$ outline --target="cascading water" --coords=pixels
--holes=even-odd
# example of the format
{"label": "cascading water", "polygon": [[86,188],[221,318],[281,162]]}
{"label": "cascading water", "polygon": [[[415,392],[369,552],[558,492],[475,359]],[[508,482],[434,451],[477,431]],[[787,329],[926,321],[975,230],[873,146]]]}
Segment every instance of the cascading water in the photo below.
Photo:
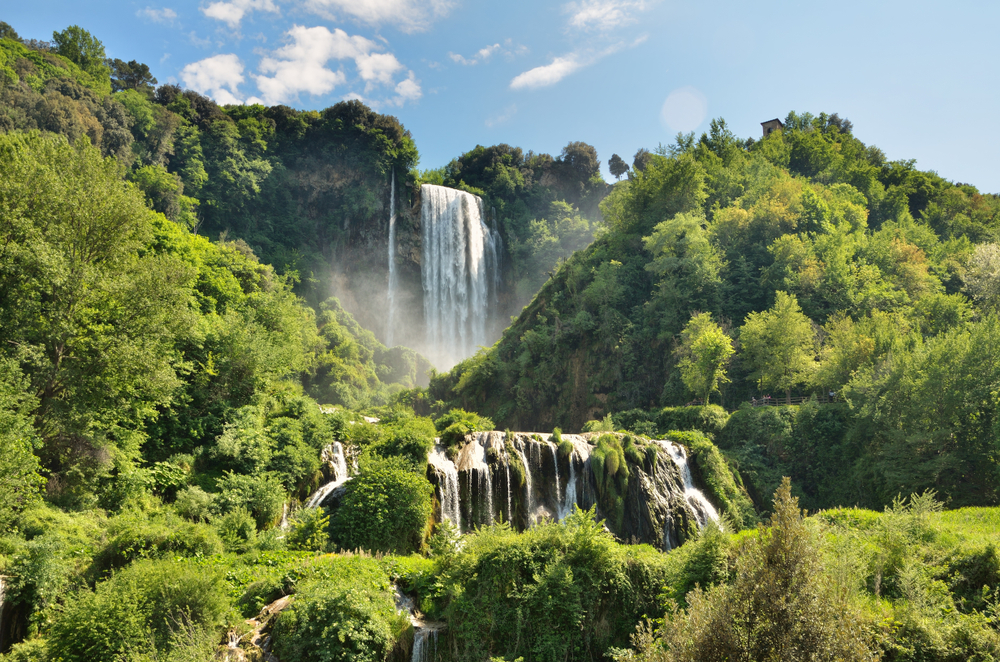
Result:
{"label": "cascading water", "polygon": [[439,628],[419,628],[415,627],[413,648],[411,656],[411,662],[434,662],[437,656],[438,638]]}
{"label": "cascading water", "polygon": [[388,261],[389,280],[388,278],[387,312],[386,347],[393,347],[393,340],[396,290],[398,286],[395,262],[395,225],[396,221],[395,204],[395,172],[393,168],[391,179],[389,218]]}
{"label": "cascading water", "polygon": [[439,369],[448,369],[459,361],[472,355],[478,346],[487,344],[487,321],[490,311],[491,289],[495,295],[499,279],[497,240],[500,234],[486,225],[482,200],[472,194],[440,186],[426,184],[421,187],[422,210],[421,215],[423,251],[421,263],[427,350],[428,355]]}
{"label": "cascading water", "polygon": [[523,450],[523,444],[518,443],[515,447],[523,466],[525,475],[526,513],[527,526],[530,527],[533,523],[532,517],[534,510],[531,474],[531,466],[528,461]]}
{"label": "cascading water", "polygon": [[459,477],[457,468],[453,461],[448,458],[442,447],[436,446],[431,452],[428,457],[429,464],[441,473],[443,480],[439,482],[439,500],[442,512],[442,518],[452,522],[460,533],[462,526],[459,487]]}
{"label": "cascading water", "polygon": [[685,499],[694,513],[700,528],[705,526],[709,520],[718,521],[718,513],[702,492],[694,486],[684,447],[674,444],[668,440],[658,442],[665,448],[673,461],[679,469],[684,483],[684,493]]}
{"label": "cascading water", "polygon": [[575,470],[573,457],[575,453],[575,448],[570,454],[568,460],[570,472],[565,495],[561,505],[558,517],[561,522],[571,512],[577,501],[577,480]]}
{"label": "cascading water", "polygon": [[506,474],[507,504],[507,522],[512,522],[513,513],[512,502],[511,480],[510,467],[510,461],[507,457],[505,462]]}
{"label": "cascading water", "polygon": [[317,490],[306,503],[306,508],[315,508],[322,504],[331,493],[350,479],[348,471],[344,449],[340,442],[334,442],[322,450],[321,458],[330,468],[333,478]]}
{"label": "cascading water", "polygon": [[551,442],[550,447],[554,466],[555,482],[555,488],[557,515],[562,509],[561,489],[560,484],[559,466],[557,450],[557,446]]}

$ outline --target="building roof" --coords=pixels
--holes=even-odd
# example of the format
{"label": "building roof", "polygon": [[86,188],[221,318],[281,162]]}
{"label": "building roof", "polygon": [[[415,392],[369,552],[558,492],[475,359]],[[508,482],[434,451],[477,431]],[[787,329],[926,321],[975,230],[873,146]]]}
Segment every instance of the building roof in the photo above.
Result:
{"label": "building roof", "polygon": [[783,123],[779,118],[777,118],[763,122],[761,122],[762,125],[769,124],[776,122],[783,127]]}

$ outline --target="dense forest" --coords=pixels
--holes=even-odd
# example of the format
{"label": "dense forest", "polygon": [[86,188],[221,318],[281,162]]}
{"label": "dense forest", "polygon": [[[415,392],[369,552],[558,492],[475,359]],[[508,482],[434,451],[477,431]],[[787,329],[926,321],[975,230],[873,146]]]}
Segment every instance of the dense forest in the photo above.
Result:
{"label": "dense forest", "polygon": [[[719,118],[707,133],[610,161],[618,182],[604,183],[594,147],[573,141],[556,158],[505,145],[475,147],[440,169],[419,171],[416,144],[398,121],[351,100],[316,113],[283,107],[227,106],[155,79],[146,64],[106,59],[100,40],[74,25],[44,41],[24,38],[0,21],[0,660],[47,660],[497,661],[794,659],[1000,660],[999,360],[1000,199],[886,156],[853,137],[851,122],[836,115],[788,114],[783,129],[758,140],[736,138]],[[480,194],[506,245],[506,307],[523,310],[498,341],[446,373],[438,373],[413,349],[379,343],[376,312],[363,310],[372,255],[383,264],[391,182],[409,206],[424,182]],[[690,489],[708,495],[720,516],[686,524],[673,550],[614,535],[627,497],[662,466],[668,448],[691,460]],[[475,436],[495,433],[516,458],[513,430],[538,430],[531,443],[551,449],[557,497],[561,465],[574,472],[575,444],[587,446],[595,506],[532,519],[531,455],[503,464]],[[507,515],[464,530],[446,518],[442,478],[429,463],[433,454],[453,458],[481,447],[483,465],[506,470]],[[524,525],[512,523],[514,482],[525,494]],[[309,502],[334,482],[339,491],[330,501]],[[419,252],[403,241],[399,260]]]}

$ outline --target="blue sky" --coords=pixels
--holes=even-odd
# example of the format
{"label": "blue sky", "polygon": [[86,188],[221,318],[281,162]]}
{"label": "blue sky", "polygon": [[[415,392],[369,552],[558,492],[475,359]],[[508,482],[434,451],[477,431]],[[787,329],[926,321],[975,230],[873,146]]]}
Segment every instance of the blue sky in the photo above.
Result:
{"label": "blue sky", "polygon": [[916,159],[919,168],[935,170],[950,180],[974,184],[984,192],[1000,192],[1000,133],[997,123],[1000,100],[1000,39],[995,38],[1000,2],[842,2],[838,3],[620,0],[470,2],[466,0],[305,0],[125,1],[40,0],[7,4],[0,16],[26,38],[50,39],[52,31],[78,23],[103,41],[109,56],[146,62],[160,81],[181,84],[225,102],[283,103],[297,108],[322,109],[348,97],[360,97],[381,112],[395,114],[413,134],[421,154],[420,168],[438,167],[478,144],[506,143],[555,155],[571,140],[593,143],[604,163],[615,152],[629,161],[637,149],[671,142],[677,130],[705,131],[711,118],[723,116],[737,135],[759,137],[760,122],[793,111],[837,112],[853,121],[858,138],[882,148],[891,159]]}

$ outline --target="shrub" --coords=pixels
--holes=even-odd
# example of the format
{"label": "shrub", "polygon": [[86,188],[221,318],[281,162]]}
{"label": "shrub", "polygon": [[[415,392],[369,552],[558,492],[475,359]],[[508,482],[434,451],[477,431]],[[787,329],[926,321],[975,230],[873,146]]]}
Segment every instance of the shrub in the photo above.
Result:
{"label": "shrub", "polygon": [[107,529],[108,543],[94,556],[93,569],[100,572],[122,567],[140,558],[166,558],[172,556],[212,555],[222,552],[222,543],[215,531],[209,526],[182,520],[169,511],[150,514],[139,511],[127,511],[109,520]]}
{"label": "shrub", "polygon": [[656,420],[659,434],[664,435],[673,430],[697,430],[713,438],[724,430],[730,415],[720,406],[714,405],[706,406],[666,407],[659,411]]}
{"label": "shrub", "polygon": [[447,446],[450,446],[463,443],[467,434],[476,432],[493,430],[495,426],[492,420],[472,412],[468,412],[462,409],[453,409],[433,422],[440,435],[441,442]]}
{"label": "shrub", "polygon": [[219,535],[223,542],[226,550],[239,552],[244,551],[256,541],[257,535],[256,523],[251,513],[245,507],[239,506],[223,515],[216,520],[215,525]]}
{"label": "shrub", "polygon": [[434,489],[426,478],[410,471],[407,463],[398,457],[368,463],[357,476],[346,485],[346,493],[336,513],[334,524],[336,544],[345,549],[363,548],[362,549],[405,553],[420,549],[431,512],[431,496]]}
{"label": "shrub", "polygon": [[174,506],[178,513],[183,517],[197,522],[202,521],[206,522],[210,520],[215,497],[196,486],[190,486],[179,491]]}
{"label": "shrub", "polygon": [[136,564],[97,585],[95,591],[83,590],[69,599],[63,614],[52,626],[48,638],[50,656],[68,662],[89,662],[134,659],[147,655],[155,658],[157,654],[169,652],[178,646],[180,633],[184,632],[209,645],[219,636],[215,630],[223,623],[228,606],[222,575],[210,568],[182,563],[145,561]]}
{"label": "shrub", "polygon": [[289,529],[286,538],[288,548],[292,550],[313,551],[324,551],[330,542],[329,527],[330,517],[323,508],[301,508],[291,520]]}
{"label": "shrub", "polygon": [[339,558],[317,569],[317,578],[303,583],[299,588],[294,603],[281,613],[274,630],[275,651],[281,660],[296,660],[300,662],[326,662],[336,660],[359,662],[383,662],[409,627],[408,615],[396,612],[389,578],[375,560],[357,557]]}
{"label": "shrub", "polygon": [[608,413],[603,420],[591,420],[584,423],[583,432],[613,432],[615,429],[614,422],[610,413]]}
{"label": "shrub", "polygon": [[287,496],[279,479],[272,474],[241,475],[228,472],[216,481],[221,493],[216,498],[216,508],[225,513],[241,507],[253,514],[258,529],[263,529],[269,524],[276,522],[282,513],[284,504]]}

